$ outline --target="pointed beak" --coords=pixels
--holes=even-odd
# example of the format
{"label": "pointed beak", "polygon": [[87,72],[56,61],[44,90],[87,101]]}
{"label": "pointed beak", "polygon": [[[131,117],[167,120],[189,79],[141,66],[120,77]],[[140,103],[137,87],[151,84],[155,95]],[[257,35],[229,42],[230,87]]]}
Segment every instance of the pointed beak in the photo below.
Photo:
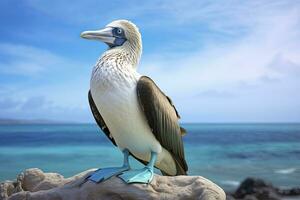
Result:
{"label": "pointed beak", "polygon": [[101,30],[91,31],[86,31],[82,32],[80,36],[85,39],[98,40],[99,40],[108,44],[114,44],[114,41],[115,39],[112,32],[113,28],[109,27],[107,27]]}

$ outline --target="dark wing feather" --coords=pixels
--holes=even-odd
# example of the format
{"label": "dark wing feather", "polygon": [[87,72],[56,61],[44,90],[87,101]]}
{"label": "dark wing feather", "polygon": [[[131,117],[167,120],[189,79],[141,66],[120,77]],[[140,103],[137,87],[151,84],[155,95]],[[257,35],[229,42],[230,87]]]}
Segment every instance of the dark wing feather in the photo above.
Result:
{"label": "dark wing feather", "polygon": [[[137,92],[138,98],[140,105],[144,112],[149,125],[152,131],[156,138],[161,144],[164,148],[170,152],[176,164],[177,171],[177,175],[184,175],[188,169],[188,167],[185,160],[182,136],[184,133],[184,129],[180,127],[178,121],[180,117],[177,111],[170,98],[165,95],[156,85],[150,78],[146,76],[142,76],[139,80],[137,86]],[[163,174],[167,174],[164,171]]]}
{"label": "dark wing feather", "polygon": [[97,122],[98,125],[102,130],[105,134],[116,147],[116,143],[115,140],[111,137],[110,136],[110,132],[103,119],[96,106],[94,102],[90,91],[89,90],[88,97],[88,98],[90,106],[92,112],[96,122]]}

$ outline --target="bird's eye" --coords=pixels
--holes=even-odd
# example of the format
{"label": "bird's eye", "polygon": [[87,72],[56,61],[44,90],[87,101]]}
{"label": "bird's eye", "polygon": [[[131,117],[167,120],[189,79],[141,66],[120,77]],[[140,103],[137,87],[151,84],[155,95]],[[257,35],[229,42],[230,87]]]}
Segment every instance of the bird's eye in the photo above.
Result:
{"label": "bird's eye", "polygon": [[122,29],[118,28],[117,31],[118,34],[121,34],[122,33]]}

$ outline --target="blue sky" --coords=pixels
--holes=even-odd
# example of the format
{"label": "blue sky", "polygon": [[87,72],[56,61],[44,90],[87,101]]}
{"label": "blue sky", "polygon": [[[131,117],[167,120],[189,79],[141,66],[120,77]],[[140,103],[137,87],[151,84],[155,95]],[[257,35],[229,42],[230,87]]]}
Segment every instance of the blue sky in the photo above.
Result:
{"label": "blue sky", "polygon": [[92,122],[93,119],[88,106],[87,95],[91,70],[97,59],[107,47],[100,42],[83,40],[79,36],[81,31],[102,28],[114,19],[127,19],[133,21],[141,30],[143,41],[143,54],[139,69],[141,73],[152,77],[167,94],[171,96],[182,117],[182,122],[300,122],[300,1],[257,0],[247,1],[222,0],[218,1],[156,1],[100,1],[96,0],[88,1],[30,0],[26,1],[12,0],[1,0],[0,8],[0,118],[43,119],[84,122]]}

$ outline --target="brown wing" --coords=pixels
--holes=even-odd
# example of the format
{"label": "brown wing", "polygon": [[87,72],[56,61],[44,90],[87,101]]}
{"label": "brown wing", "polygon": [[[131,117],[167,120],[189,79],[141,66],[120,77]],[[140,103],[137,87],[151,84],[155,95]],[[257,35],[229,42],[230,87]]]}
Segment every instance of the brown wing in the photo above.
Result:
{"label": "brown wing", "polygon": [[[182,128],[181,128],[178,121],[180,117],[177,111],[170,98],[166,96],[150,78],[146,76],[142,76],[139,80],[137,86],[137,94],[140,105],[145,114],[146,118],[151,129],[156,138],[164,148],[170,152],[176,164],[177,171],[177,175],[185,175],[188,168],[185,160],[182,136],[186,131]],[[164,171],[163,174],[167,174]]]}
{"label": "brown wing", "polygon": [[88,97],[88,98],[90,106],[92,112],[96,122],[97,122],[98,125],[105,134],[116,147],[116,143],[115,140],[111,137],[110,132],[103,119],[95,104],[90,91],[89,90]]}

